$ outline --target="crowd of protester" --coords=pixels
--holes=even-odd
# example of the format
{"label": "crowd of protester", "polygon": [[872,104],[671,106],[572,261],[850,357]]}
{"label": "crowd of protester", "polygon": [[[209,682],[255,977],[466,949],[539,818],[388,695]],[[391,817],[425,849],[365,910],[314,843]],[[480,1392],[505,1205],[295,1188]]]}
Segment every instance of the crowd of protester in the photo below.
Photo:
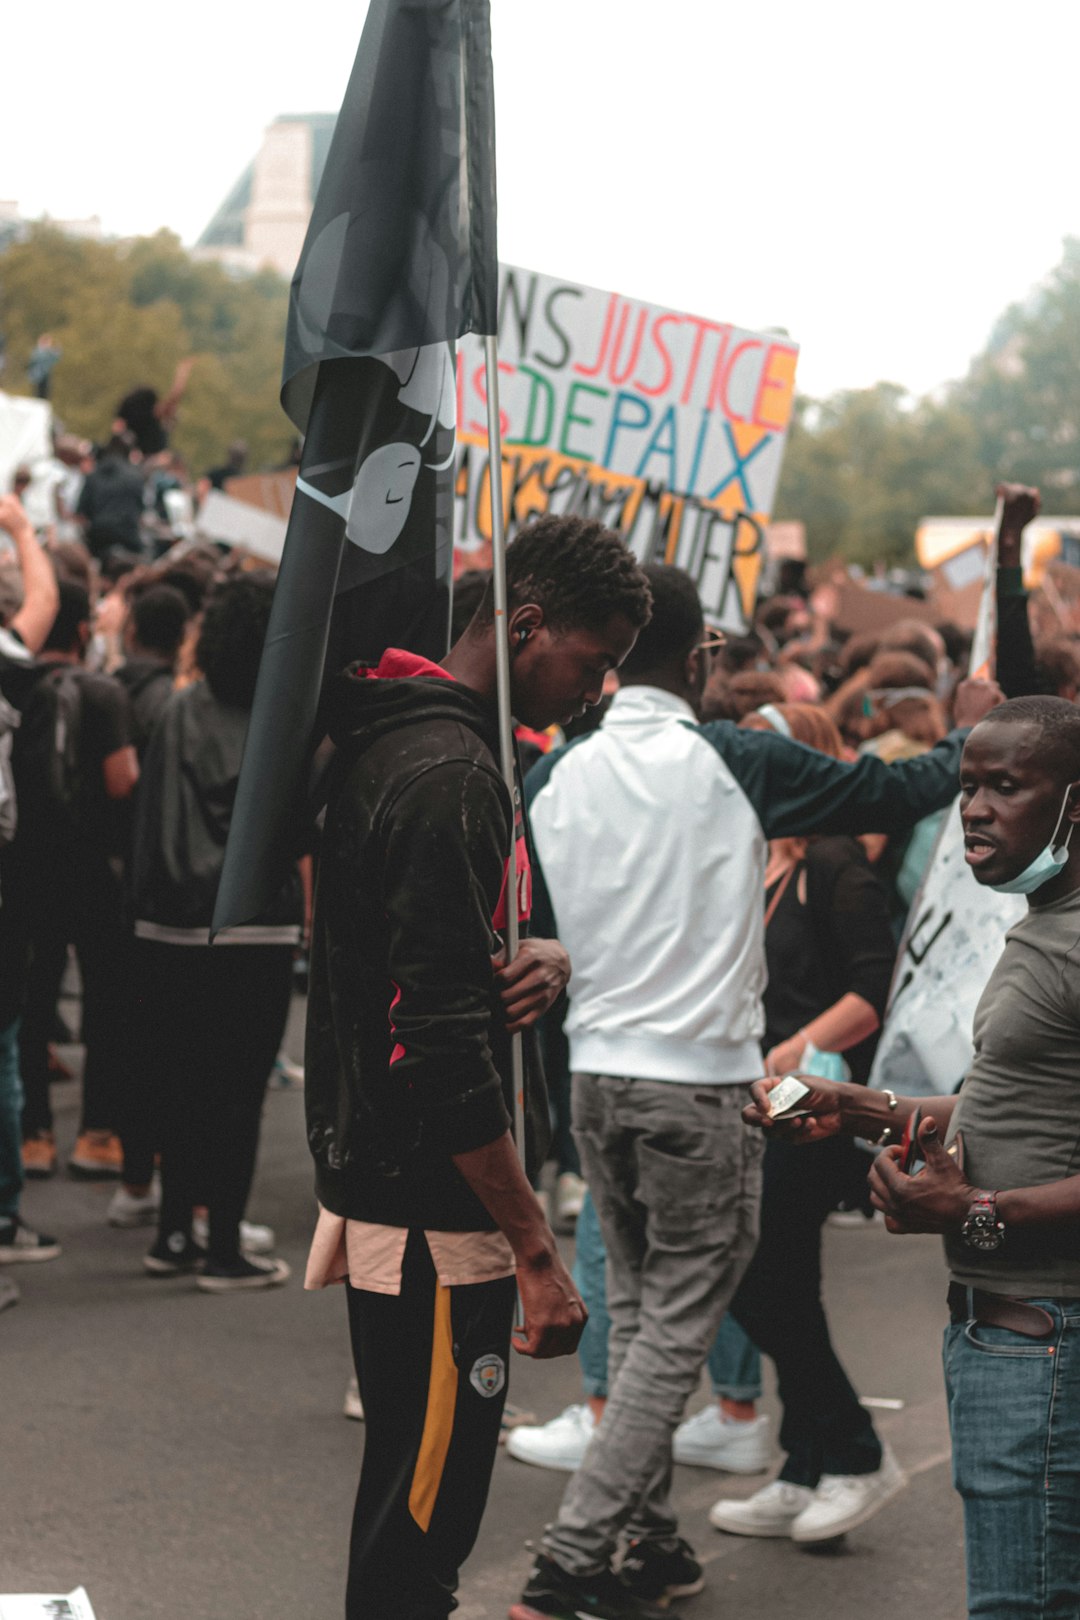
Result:
{"label": "crowd of protester", "polygon": [[[186,381],[182,370],[167,398],[134,389],[97,449],[61,436],[48,466],[20,470],[0,512],[9,543],[0,558],[0,1308],[18,1298],[8,1267],[58,1256],[60,1241],[25,1224],[18,1204],[25,1177],[48,1179],[61,1167],[50,1093],[63,1069],[59,1002],[71,959],[77,964],[84,1055],[79,1130],[65,1165],[71,1175],[115,1182],[109,1222],[155,1229],[142,1265],[155,1278],[186,1276],[210,1293],[280,1286],[290,1275],[268,1228],[247,1221],[264,1093],[278,1055],[310,914],[312,856],[302,855],[267,915],[212,949],[208,930],[273,588],[273,574],[242,552],[196,542],[193,523],[201,494],[244,469],[242,444],[196,482],[168,446],[168,428]],[[718,1499],[710,1517],[726,1533],[825,1541],[868,1521],[905,1483],[833,1348],[821,1298],[821,1229],[832,1212],[869,1221],[868,1149],[835,1139],[805,1150],[777,1140],[765,1152],[760,1244],[729,1304],[708,1361],[715,1398],[674,1429],[674,1460],[735,1475],[764,1472],[772,1453],[767,1419],[758,1413],[761,1352],[776,1362],[782,1411],[780,1475],[747,1500]],[[843,634],[834,587],[797,569],[758,609],[746,633],[703,637],[692,676],[673,686],[671,648],[700,609],[692,583],[676,570],[649,569],[655,618],[599,705],[574,726],[520,734],[544,866],[559,879],[542,831],[552,789],[546,759],[562,741],[660,688],[702,719],[794,739],[832,760],[912,761],[928,754],[964,716],[955,709],[971,641],[956,627],[898,613],[882,632]],[[937,808],[886,835],[776,817],[761,895],[754,895],[764,956],[765,1068],[771,1076],[797,1071],[865,1085],[880,1031],[898,944],[944,812]],[[577,1230],[577,1280],[591,1317],[580,1349],[585,1399],[545,1424],[506,1424],[512,1457],[573,1474],[581,1468],[628,1344],[620,1257],[606,1253],[594,1197],[613,1219],[621,1193],[606,1171],[614,1148],[599,1120],[570,1122],[565,997],[541,1029],[555,1121],[554,1219]],[[1080,685],[1080,643],[1063,630],[1033,638],[1016,552],[998,568],[999,674],[1006,697],[1043,692],[1075,701]],[[698,1590],[699,1566],[675,1534],[631,1541],[623,1563],[641,1598]],[[587,1544],[580,1525],[603,1519],[595,1480],[544,1543],[560,1559]],[[455,624],[463,630],[486,582],[475,575],[460,581]],[[665,1387],[681,1412],[697,1378],[689,1358],[685,1389],[673,1374]],[[700,918],[678,921],[687,948],[701,948]],[[626,1448],[643,1444],[628,1425]]]}

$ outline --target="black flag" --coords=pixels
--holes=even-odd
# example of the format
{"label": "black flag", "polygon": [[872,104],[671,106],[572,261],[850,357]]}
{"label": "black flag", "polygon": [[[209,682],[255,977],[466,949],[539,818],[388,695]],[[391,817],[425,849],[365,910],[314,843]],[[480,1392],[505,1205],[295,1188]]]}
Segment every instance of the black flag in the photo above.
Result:
{"label": "black flag", "polygon": [[276,898],[293,848],[293,826],[304,799],[323,675],[356,658],[374,660],[390,644],[438,658],[446,651],[452,565],[456,339],[464,333],[496,331],[497,276],[493,98],[488,0],[372,0],[291,291],[281,398],[305,443],[258,682],[213,924],[214,931],[257,918]]}

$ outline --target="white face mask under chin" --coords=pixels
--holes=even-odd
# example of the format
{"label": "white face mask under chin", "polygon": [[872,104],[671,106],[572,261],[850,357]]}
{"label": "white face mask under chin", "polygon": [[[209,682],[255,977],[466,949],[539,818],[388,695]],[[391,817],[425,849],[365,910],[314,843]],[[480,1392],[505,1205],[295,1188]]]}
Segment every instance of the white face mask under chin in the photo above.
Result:
{"label": "white face mask under chin", "polygon": [[1066,789],[1060,813],[1050,840],[1029,865],[1013,879],[989,885],[994,892],[1006,894],[1030,895],[1060,873],[1067,861],[1074,824],[1070,820],[1061,849],[1054,849],[1062,822],[1068,810],[1069,795],[1077,784],[1071,783]]}

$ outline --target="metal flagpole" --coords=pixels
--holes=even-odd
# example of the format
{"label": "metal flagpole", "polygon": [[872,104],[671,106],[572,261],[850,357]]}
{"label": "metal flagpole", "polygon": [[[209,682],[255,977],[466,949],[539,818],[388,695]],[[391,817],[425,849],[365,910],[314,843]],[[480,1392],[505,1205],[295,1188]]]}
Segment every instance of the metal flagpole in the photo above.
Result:
{"label": "metal flagpole", "polygon": [[[508,963],[517,955],[519,943],[517,833],[519,796],[516,777],[510,690],[510,657],[506,568],[506,539],[504,522],[497,338],[493,333],[484,337],[489,451],[489,479],[492,531],[492,571],[495,619],[496,668],[501,770],[511,801],[513,817],[506,886],[507,902],[506,957]],[[525,1164],[523,1048],[520,1032],[511,1037],[514,1136],[519,1156]]]}

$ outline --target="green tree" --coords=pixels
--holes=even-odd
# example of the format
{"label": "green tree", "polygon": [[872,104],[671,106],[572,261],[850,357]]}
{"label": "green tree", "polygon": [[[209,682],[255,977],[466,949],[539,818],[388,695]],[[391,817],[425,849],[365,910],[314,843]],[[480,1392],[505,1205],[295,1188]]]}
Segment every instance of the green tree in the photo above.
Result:
{"label": "green tree", "polygon": [[819,559],[838,554],[868,566],[878,561],[910,562],[915,529],[920,517],[985,510],[989,500],[986,475],[979,462],[976,432],[965,410],[949,401],[915,400],[896,384],[880,383],[869,389],[840,393],[823,402],[800,401],[785,456],[776,506],[777,518],[797,518],[806,524],[810,557]]}
{"label": "green tree", "polygon": [[975,422],[981,460],[996,476],[1040,486],[1045,511],[1076,513],[1080,498],[1080,239],[1070,238],[1065,241],[1062,260],[1039,289],[1026,301],[1012,305],[1000,320],[984,353],[976,360],[956,396]]}
{"label": "green tree", "polygon": [[166,392],[179,359],[191,353],[197,360],[172,439],[175,447],[197,473],[219,459],[229,441],[240,437],[248,441],[252,468],[282,461],[293,433],[277,402],[288,285],[273,272],[235,278],[217,264],[194,260],[171,232],[111,244],[84,241],[39,225],[0,258],[0,327],[8,344],[4,385],[17,393],[30,391],[24,368],[38,336],[49,331],[64,352],[53,374],[52,401],[57,415],[69,430],[97,439],[107,436],[118,400],[133,387],[146,384]]}

